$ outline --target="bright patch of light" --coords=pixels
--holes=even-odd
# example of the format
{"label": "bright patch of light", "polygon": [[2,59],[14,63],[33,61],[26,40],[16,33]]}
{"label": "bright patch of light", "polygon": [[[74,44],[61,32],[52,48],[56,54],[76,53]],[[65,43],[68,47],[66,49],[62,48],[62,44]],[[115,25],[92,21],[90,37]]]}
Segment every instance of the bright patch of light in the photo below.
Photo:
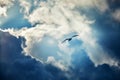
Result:
{"label": "bright patch of light", "polygon": [[54,44],[54,40],[50,40],[52,39],[48,40],[48,42],[51,46],[52,45]]}

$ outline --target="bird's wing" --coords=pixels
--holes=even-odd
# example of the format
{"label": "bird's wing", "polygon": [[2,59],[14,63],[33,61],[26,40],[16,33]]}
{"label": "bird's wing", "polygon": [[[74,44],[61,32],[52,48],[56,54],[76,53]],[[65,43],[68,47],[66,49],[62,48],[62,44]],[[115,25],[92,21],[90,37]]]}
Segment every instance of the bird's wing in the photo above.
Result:
{"label": "bird's wing", "polygon": [[74,35],[71,37],[75,37],[80,35]]}
{"label": "bird's wing", "polygon": [[69,39],[66,39],[61,42],[63,43],[67,40]]}

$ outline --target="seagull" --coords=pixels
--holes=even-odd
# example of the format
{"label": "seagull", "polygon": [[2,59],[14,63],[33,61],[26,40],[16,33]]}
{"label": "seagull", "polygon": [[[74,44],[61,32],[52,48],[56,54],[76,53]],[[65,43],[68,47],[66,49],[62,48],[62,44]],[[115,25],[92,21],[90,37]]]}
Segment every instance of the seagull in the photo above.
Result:
{"label": "seagull", "polygon": [[63,44],[65,41],[71,41],[72,39],[73,38],[78,36],[80,35],[73,35],[73,36],[62,41]]}

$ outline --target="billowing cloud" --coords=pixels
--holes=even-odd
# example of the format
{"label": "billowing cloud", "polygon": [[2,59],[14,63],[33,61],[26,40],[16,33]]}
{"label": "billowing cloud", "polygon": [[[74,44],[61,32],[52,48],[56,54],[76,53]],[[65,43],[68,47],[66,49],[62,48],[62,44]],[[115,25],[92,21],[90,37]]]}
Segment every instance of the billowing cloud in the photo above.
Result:
{"label": "billowing cloud", "polygon": [[[119,4],[120,4],[118,0],[114,0],[110,1],[106,0],[88,0],[90,1],[84,0],[15,0],[16,3],[11,0],[0,0],[0,22],[4,17],[6,19],[4,24],[8,25],[4,31],[2,26],[7,26],[3,24],[0,29],[0,76],[1,80],[19,80],[17,79],[26,80],[83,80],[120,80],[119,74],[120,74],[120,44],[119,39],[120,35],[119,22]],[[71,41],[67,40],[63,43],[61,42],[67,39],[76,34],[80,36],[73,37]],[[23,18],[29,22],[30,26],[23,20]],[[11,7],[12,5],[12,9],[8,9]],[[8,27],[11,26],[12,28]]]}
{"label": "billowing cloud", "polygon": [[[98,9],[104,12],[105,11],[108,9],[107,3],[99,0],[92,0],[84,2],[83,0],[78,0],[80,1],[74,0],[47,0],[49,1],[40,2],[40,6],[37,7],[32,13],[27,16],[27,18],[31,24],[38,24],[30,28],[23,28],[19,30],[14,30],[9,29],[5,31],[9,31],[12,35],[17,36],[21,36],[25,37],[26,41],[26,46],[28,46],[24,48],[24,51],[25,53],[34,57],[34,53],[40,53],[35,51],[37,51],[35,47],[37,45],[39,46],[41,41],[42,41],[45,36],[48,35],[55,39],[55,41],[60,49],[61,50],[55,53],[58,54],[57,57],[61,55],[60,54],[64,55],[68,57],[67,60],[64,58],[63,57],[63,62],[70,62],[71,60],[72,54],[74,54],[74,49],[76,48],[69,48],[69,46],[68,45],[64,47],[64,43],[61,47],[61,40],[71,33],[75,33],[79,35],[78,40],[80,40],[84,43],[79,48],[83,47],[90,59],[95,65],[96,66],[104,64],[108,64],[111,66],[118,66],[118,61],[110,56],[109,57],[109,53],[105,50],[103,49],[101,45],[97,43],[97,37],[93,34],[95,34],[94,29],[89,25],[92,24],[96,21],[94,20],[90,20],[86,17],[88,16],[82,15],[78,12],[80,11],[74,10],[78,5],[79,5],[83,7],[84,4],[84,8],[86,6],[91,7],[97,6]],[[29,6],[26,6],[25,10],[27,10],[24,12],[28,12],[29,10]],[[37,57],[37,58],[41,60],[41,57]],[[29,5],[26,3],[22,5]],[[101,8],[101,5],[105,5],[103,6]],[[69,52],[69,54],[67,50],[71,51]],[[92,1],[94,2],[96,3],[92,3]],[[65,48],[66,50],[63,49]],[[69,42],[68,44],[70,44]],[[56,57],[55,55],[54,57]]]}
{"label": "billowing cloud", "polygon": [[59,80],[63,79],[68,80],[67,75],[66,77],[65,72],[63,72],[58,68],[54,66],[48,64],[44,64],[38,61],[30,56],[26,56],[22,53],[22,49],[21,44],[23,40],[24,42],[24,38],[21,37],[17,38],[16,37],[11,35],[7,32],[4,32],[0,31],[0,74],[1,80],[10,80],[8,79],[16,80],[20,79],[23,80],[27,79],[32,80],[39,80],[37,79],[44,80]]}
{"label": "billowing cloud", "polygon": [[60,4],[64,6],[64,7],[67,6],[68,7],[69,5],[69,8],[74,9],[76,7],[87,9],[90,8],[96,8],[94,9],[101,11],[99,12],[104,12],[108,10],[109,10],[109,6],[108,5],[107,0],[101,0],[103,1],[99,0],[88,0],[90,1],[84,0],[50,0],[44,1],[34,0],[34,2],[30,8],[30,3],[31,1],[26,0],[24,1],[20,1],[22,9],[23,7],[24,9],[23,13],[24,12],[28,12],[27,13],[29,12],[32,7],[33,9],[33,5],[35,7],[42,7],[43,8],[44,6],[44,9],[46,5],[50,5],[46,7],[49,9],[56,5],[60,5]]}
{"label": "billowing cloud", "polygon": [[57,67],[64,71],[65,69],[66,71],[66,66],[65,68],[64,63],[63,65],[61,61],[56,61],[54,57],[53,56],[49,56],[47,60],[47,64],[52,64],[52,65]]}
{"label": "billowing cloud", "polygon": [[90,1],[86,0],[63,0],[65,3],[75,7],[78,6],[76,7],[89,8],[95,8],[100,11],[103,12],[104,12],[109,9],[109,7],[107,1],[108,0],[88,0]]}

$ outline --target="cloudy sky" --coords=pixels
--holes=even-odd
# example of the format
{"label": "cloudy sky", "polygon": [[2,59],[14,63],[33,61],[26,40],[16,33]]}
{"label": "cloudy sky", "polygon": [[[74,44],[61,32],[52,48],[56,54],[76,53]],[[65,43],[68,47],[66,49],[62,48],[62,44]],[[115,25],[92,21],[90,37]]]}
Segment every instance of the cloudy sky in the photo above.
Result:
{"label": "cloudy sky", "polygon": [[[120,80],[120,41],[119,43],[120,35],[120,0],[0,0],[0,76],[2,80]],[[72,38],[71,37],[75,35],[79,35]],[[73,40],[65,40],[70,38]]]}

